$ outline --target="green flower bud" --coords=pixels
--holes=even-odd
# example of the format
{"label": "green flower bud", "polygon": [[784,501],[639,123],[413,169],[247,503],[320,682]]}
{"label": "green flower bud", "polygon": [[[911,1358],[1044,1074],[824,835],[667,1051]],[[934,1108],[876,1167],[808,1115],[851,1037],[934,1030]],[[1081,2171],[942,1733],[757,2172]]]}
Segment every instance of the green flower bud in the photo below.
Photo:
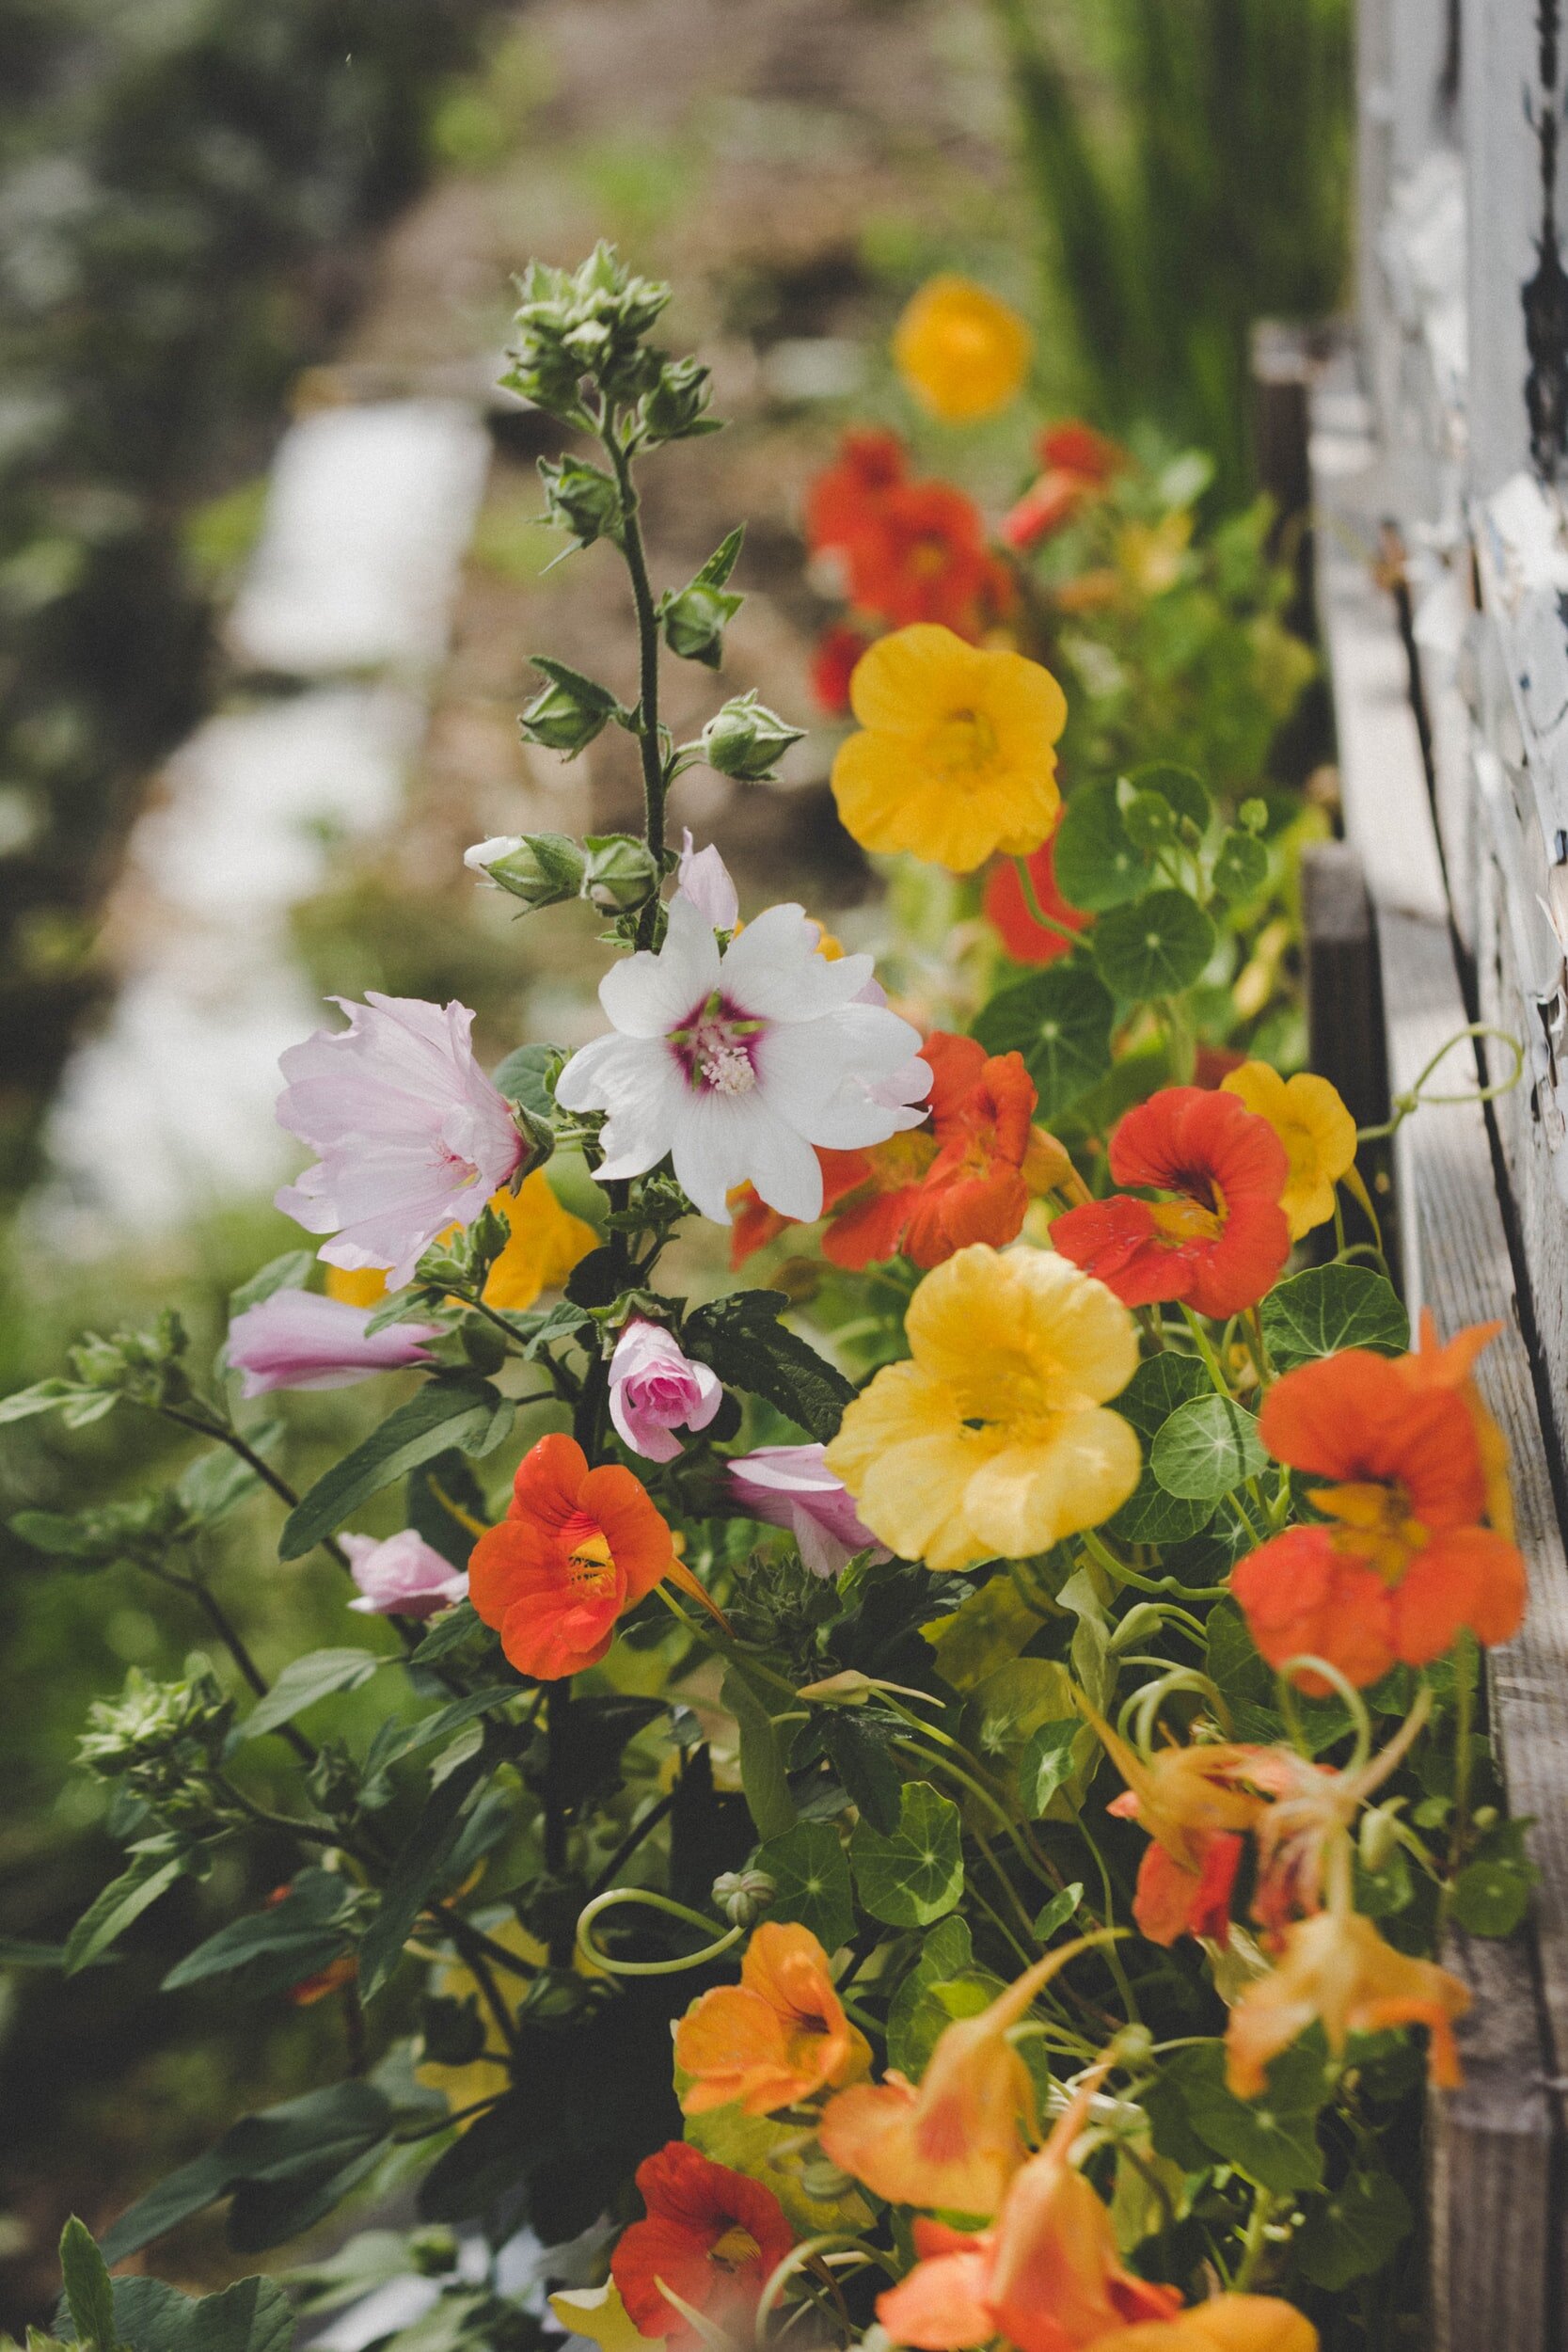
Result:
{"label": "green flower bud", "polygon": [[725,1872],[716,1879],[711,1891],[714,1904],[734,1927],[752,1928],[771,1905],[776,1895],[776,1882],[767,1873],[754,1868],[739,1872]]}
{"label": "green flower bud", "polygon": [[78,1760],[88,1770],[107,1779],[127,1778],[137,1792],[153,1801],[178,1796],[219,1761],[233,1715],[233,1700],[226,1697],[205,1660],[192,1659],[182,1678],[159,1683],[133,1666],[119,1699],[93,1702],[78,1747]]}
{"label": "green flower bud", "polygon": [[1398,1842],[1398,1811],[1401,1801],[1395,1800],[1390,1805],[1370,1808],[1363,1814],[1359,1826],[1358,1838],[1359,1857],[1364,1869],[1373,1875],[1382,1872],[1391,1860]]}
{"label": "green flower bud", "polygon": [[465,852],[464,864],[485,878],[493,885],[518,897],[527,906],[537,909],[578,896],[587,861],[578,844],[566,834],[548,833],[531,835],[498,836],[475,845]]}
{"label": "green flower bud", "polygon": [[587,862],[581,895],[600,910],[610,913],[629,913],[642,906],[657,888],[660,878],[658,864],[644,843],[626,834],[586,837]]}
{"label": "green flower bud", "polygon": [[603,469],[571,455],[555,463],[541,457],[538,468],[544,486],[549,521],[571,533],[578,547],[586,547],[602,536],[614,537],[624,520],[621,495],[613,477]]}
{"label": "green flower bud", "polygon": [[721,660],[723,629],[744,602],[743,595],[708,585],[699,580],[668,599],[660,615],[664,637],[672,654],[718,669]]}
{"label": "green flower bud", "polygon": [[617,399],[638,398],[657,378],[658,358],[639,349],[641,340],[669,301],[669,287],[629,275],[611,248],[602,244],[574,275],[535,262],[522,278],[508,385],[551,413],[568,415],[579,408],[581,382],[589,377]]}
{"label": "green flower bud", "polygon": [[525,1155],[514,1172],[512,1189],[515,1195],[527,1176],[545,1165],[553,1155],[556,1146],[554,1127],[548,1118],[531,1109],[525,1104],[512,1099],[510,1104],[515,1123],[525,1144]]}
{"label": "green flower bud", "polygon": [[717,429],[717,421],[705,415],[711,394],[710,370],[693,358],[662,363],[657,379],[641,403],[639,424],[643,440],[649,446]]}
{"label": "green flower bud", "polygon": [[549,682],[523,710],[518,723],[525,740],[560,752],[568,758],[576,755],[594,740],[619,707],[610,691],[564,664],[545,657],[531,657],[533,665]]}
{"label": "green flower bud", "polygon": [[[416,2271],[422,2276],[436,2276],[453,2269],[458,2259],[459,2242],[455,2232],[444,2226],[433,2225],[415,2231],[406,2241],[407,2253]],[[485,2029],[476,2017],[477,2040],[470,2056],[477,2057],[484,2046]],[[468,2060],[436,2058],[429,2050],[428,2031],[426,2037],[427,2055],[434,2063],[465,2063]]]}
{"label": "green flower bud", "polygon": [[770,779],[777,762],[793,744],[803,739],[804,730],[791,727],[773,711],[759,704],[754,691],[726,703],[702,731],[703,755],[714,771],[737,780],[754,783]]}

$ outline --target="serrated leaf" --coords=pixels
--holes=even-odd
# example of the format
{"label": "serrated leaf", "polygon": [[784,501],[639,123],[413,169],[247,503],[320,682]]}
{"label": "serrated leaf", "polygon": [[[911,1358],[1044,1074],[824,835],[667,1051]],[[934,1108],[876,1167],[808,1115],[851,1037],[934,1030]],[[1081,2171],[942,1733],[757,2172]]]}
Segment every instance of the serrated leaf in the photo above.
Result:
{"label": "serrated leaf", "polygon": [[1103,912],[1138,897],[1147,889],[1154,870],[1152,856],[1133,844],[1123,820],[1115,783],[1078,788],[1068,801],[1053,843],[1053,872],[1058,889],[1070,905],[1086,912]]}
{"label": "serrated leaf", "polygon": [[851,1383],[808,1343],[775,1320],[788,1300],[781,1292],[736,1293],[697,1308],[686,1320],[682,1336],[687,1353],[713,1370],[724,1384],[761,1396],[823,1443],[836,1435],[844,1409],[856,1393]]}
{"label": "serrated leaf", "polygon": [[1262,1301],[1260,1312],[1264,1339],[1273,1363],[1278,1371],[1351,1347],[1386,1355],[1400,1354],[1409,1347],[1409,1316],[1389,1281],[1370,1269],[1348,1264],[1308,1268],[1278,1284]]}
{"label": "serrated leaf", "polygon": [[1116,1010],[1111,997],[1091,969],[1078,961],[1051,966],[992,997],[974,1024],[974,1034],[990,1054],[1021,1053],[1037,1091],[1037,1114],[1042,1120],[1052,1120],[1102,1078],[1111,1066],[1111,1037]]}
{"label": "serrated leaf", "polygon": [[1121,1002],[1133,1004],[1179,994],[1197,982],[1213,953],[1217,936],[1211,917],[1182,890],[1164,887],[1103,915],[1091,935],[1093,961],[1102,981]]}
{"label": "serrated leaf", "polygon": [[1414,2224],[1410,2204],[1399,2184],[1386,2172],[1356,2171],[1323,2200],[1310,2204],[1291,2248],[1305,2276],[1315,2285],[1338,2294],[1360,2278],[1376,2273],[1390,2262]]}
{"label": "serrated leaf", "polygon": [[79,2218],[72,2215],[66,2224],[58,2246],[65,2293],[78,2341],[86,2347],[95,2347],[95,2352],[114,2352],[119,2341],[112,2285],[106,2264],[90,2233]]}
{"label": "serrated leaf", "polygon": [[417,1393],[396,1408],[379,1427],[312,1486],[287,1518],[279,1542],[278,1556],[285,1561],[299,1557],[339,1528],[360,1504],[436,1454],[454,1447],[469,1454],[483,1454],[501,1441],[509,1430],[515,1409],[490,1382],[463,1376],[429,1378]]}
{"label": "serrated leaf", "polygon": [[783,1744],[767,1704],[739,1668],[732,1664],[723,1677],[721,1700],[735,1716],[739,1728],[739,1759],[743,1791],[759,1838],[765,1841],[784,1836],[796,1823],[796,1809],[789,1788]]}
{"label": "serrated leaf", "polygon": [[927,1926],[954,1908],[964,1887],[960,1819],[958,1808],[927,1782],[913,1782],[902,1787],[898,1827],[885,1836],[863,1819],[850,1838],[850,1860],[860,1901],[872,1915],[891,1925],[909,1928]]}
{"label": "serrated leaf", "polygon": [[241,1740],[261,1737],[277,1729],[325,1696],[360,1688],[392,1659],[360,1648],[342,1647],[314,1651],[289,1662],[278,1675],[266,1697],[261,1698],[237,1729]]}
{"label": "serrated leaf", "polygon": [[768,1915],[777,1920],[797,1922],[810,1930],[830,1955],[849,1940],[854,1925],[853,1892],[848,1863],[838,1833],[830,1823],[805,1820],[758,1848],[754,1867],[775,1880],[775,1893]]}
{"label": "serrated leaf", "polygon": [[1178,1406],[1156,1434],[1149,1451],[1149,1467],[1162,1488],[1180,1499],[1212,1504],[1263,1469],[1269,1459],[1258,1432],[1256,1417],[1239,1403],[1213,1393],[1195,1397]]}

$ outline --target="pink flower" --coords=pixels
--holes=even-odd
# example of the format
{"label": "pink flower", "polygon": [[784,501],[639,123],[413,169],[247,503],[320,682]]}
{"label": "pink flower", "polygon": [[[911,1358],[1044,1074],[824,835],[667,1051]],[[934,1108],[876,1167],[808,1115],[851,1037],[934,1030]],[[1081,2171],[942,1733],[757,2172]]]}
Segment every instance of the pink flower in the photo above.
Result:
{"label": "pink flower", "polygon": [[648,1320],[634,1317],[622,1331],[610,1363],[610,1410],[616,1430],[627,1446],[647,1458],[663,1463],[674,1459],[684,1449],[672,1431],[681,1424],[693,1433],[708,1426],[723,1400],[721,1385],[713,1371],[688,1359],[667,1329]]}
{"label": "pink flower", "polygon": [[711,844],[699,852],[694,852],[691,833],[689,827],[683,831],[683,846],[678,864],[676,895],[696,907],[715,931],[734,931],[740,921],[736,888],[717,847]]}
{"label": "pink flower", "polygon": [[847,1487],[826,1469],[822,1443],[765,1447],[731,1460],[727,1470],[731,1495],[749,1517],[789,1530],[794,1535],[805,1566],[821,1577],[836,1576],[855,1554],[869,1548],[879,1562],[892,1556],[861,1521]]}
{"label": "pink flower", "polygon": [[366,1336],[372,1310],[298,1289],[282,1289],[244,1311],[230,1326],[226,1352],[230,1367],[242,1375],[242,1397],[248,1399],[276,1389],[324,1390],[348,1386],[379,1372],[400,1369],[429,1360],[424,1343],[439,1335],[436,1325],[399,1324]]}
{"label": "pink flower", "polygon": [[507,1104],[478,1066],[469,1042],[473,1012],[454,1002],[445,1007],[369,992],[365,1006],[336,999],[350,1020],[344,1032],[321,1031],[281,1056],[280,1068],[289,1082],[277,1104],[278,1121],[321,1154],[320,1162],[276,1195],[277,1205],[311,1232],[337,1234],[318,1254],[346,1269],[386,1268],[391,1289],[411,1280],[419,1257],[451,1223],[472,1224],[489,1199],[513,1175],[525,1151]]}
{"label": "pink flower", "polygon": [[347,1533],[339,1538],[350,1560],[353,1579],[361,1596],[347,1605],[355,1612],[424,1618],[467,1596],[468,1579],[410,1528],[384,1540]]}

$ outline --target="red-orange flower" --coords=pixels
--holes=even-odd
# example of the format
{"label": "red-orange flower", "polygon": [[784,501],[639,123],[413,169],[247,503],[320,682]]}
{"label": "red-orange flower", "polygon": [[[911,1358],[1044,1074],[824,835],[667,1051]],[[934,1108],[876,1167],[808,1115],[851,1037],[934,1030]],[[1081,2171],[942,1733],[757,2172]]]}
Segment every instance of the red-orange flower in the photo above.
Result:
{"label": "red-orange flower", "polygon": [[[1045,965],[1071,951],[1071,940],[1037,922],[1027,903],[1015,861],[1005,857],[994,862],[985,883],[984,913],[1000,935],[1008,955],[1018,962]],[[1048,840],[1025,861],[1036,900],[1041,911],[1071,931],[1083,931],[1092,921],[1092,916],[1069,905],[1061,895],[1054,878],[1053,840]]]}
{"label": "red-orange flower", "polygon": [[870,2054],[863,2038],[848,2022],[832,1982],[828,1957],[817,1939],[802,1925],[765,1921],[755,1929],[742,1962],[740,1984],[715,1987],[703,1994],[675,2027],[675,2061],[690,2081],[681,2097],[689,2116],[737,2102],[748,2115],[765,2116],[866,2072]]}
{"label": "red-orange flower", "polygon": [[1137,1820],[1151,1838],[1141,1863],[1132,1908],[1138,1927],[1148,1939],[1167,1947],[1184,1934],[1210,1937],[1223,1945],[1229,1939],[1229,1898],[1243,1851],[1243,1833],[1255,1825],[1263,1808],[1260,1799],[1245,1785],[1259,1750],[1231,1742],[1166,1746],[1145,1760],[1085,1705],[1085,1710],[1127,1788],[1107,1808],[1114,1815]]}
{"label": "red-orange flower", "polygon": [[871,641],[865,633],[845,622],[834,622],[821,634],[812,654],[810,671],[812,689],[821,708],[835,716],[847,715],[850,707],[849,693],[851,675]]}
{"label": "red-orange flower", "polygon": [[812,548],[842,559],[847,601],[895,628],[920,621],[939,622],[972,641],[1010,606],[1013,587],[1005,566],[989,548],[981,512],[959,488],[938,480],[915,482],[908,477],[904,450],[895,436],[876,431],[846,435],[837,463],[816,478],[806,496],[806,534]]}
{"label": "red-orange flower", "polygon": [[1106,1284],[1128,1307],[1179,1299],[1211,1318],[1223,1318],[1257,1303],[1283,1267],[1291,1247],[1288,1223],[1279,1202],[1291,1171],[1284,1147],[1269,1123],[1248,1112],[1235,1096],[1185,1087],[1163,1089],[1125,1115],[1111,1140],[1108,1164],[1116,1184],[1157,1190],[1173,1198],[1151,1203],[1121,1194],[1069,1211],[1052,1226],[1052,1241],[1063,1254]]}
{"label": "red-orange flower", "polygon": [[1062,527],[1090,497],[1099,492],[1126,458],[1119,447],[1079,421],[1067,421],[1043,432],[1037,445],[1043,471],[1003,519],[1000,534],[1006,544],[1021,550],[1029,548]]}
{"label": "red-orange flower", "polygon": [[847,432],[841,439],[837,462],[816,476],[808,488],[805,505],[806,538],[812,549],[842,550],[865,527],[869,512],[879,496],[907,478],[906,452],[899,438],[892,432],[871,428]]}
{"label": "red-orange flower", "polygon": [[1472,1350],[1455,1341],[1448,1351],[1392,1360],[1355,1349],[1300,1367],[1275,1382],[1261,1406],[1259,1433],[1275,1458],[1330,1482],[1307,1492],[1328,1524],[1296,1527],[1269,1541],[1233,1570],[1232,1587],[1258,1647],[1274,1665],[1299,1655],[1321,1656],[1358,1686],[1376,1680],[1396,1662],[1421,1665],[1443,1654],[1465,1627],[1486,1645],[1508,1640],[1522,1619],[1527,1596],[1524,1559],[1506,1533],[1482,1523],[1500,1504],[1465,1383]]}
{"label": "red-orange flower", "polygon": [[642,2162],[635,2181],[648,2211],[623,2233],[611,2260],[611,2276],[626,2311],[642,2336],[665,2338],[672,2346],[697,2345],[698,2334],[660,2290],[667,2287],[722,2330],[749,2330],[766,2280],[796,2241],[777,2198],[762,2184],[712,2161],[686,2142],[673,2141]]}
{"label": "red-orange flower", "polygon": [[675,1565],[670,1529],[631,1470],[613,1465],[590,1470],[583,1451],[570,1436],[552,1434],[539,1439],[518,1467],[507,1517],[479,1537],[470,1558],[469,1598],[482,1620],[500,1632],[503,1651],[517,1670],[540,1679],[560,1679],[595,1663],[609,1650],[619,1616],[641,1599]]}

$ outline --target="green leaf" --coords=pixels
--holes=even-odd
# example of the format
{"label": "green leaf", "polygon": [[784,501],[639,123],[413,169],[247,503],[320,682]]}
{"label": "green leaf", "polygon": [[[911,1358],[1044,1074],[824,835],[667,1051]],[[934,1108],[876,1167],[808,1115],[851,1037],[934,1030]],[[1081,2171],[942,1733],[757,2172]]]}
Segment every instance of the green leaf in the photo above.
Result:
{"label": "green leaf", "polygon": [[952,2018],[952,2010],[936,1997],[936,1988],[973,1981],[1001,1989],[1000,1982],[974,1963],[969,1926],[960,1914],[947,1915],[922,1939],[918,1960],[900,1983],[890,2007],[887,2030],[889,2064],[914,2081],[923,2074],[936,2041]]}
{"label": "green leaf", "polygon": [[1103,912],[1136,898],[1147,889],[1154,870],[1152,858],[1132,842],[1123,820],[1116,784],[1077,788],[1068,801],[1053,843],[1053,870],[1058,889],[1070,904],[1085,912]]}
{"label": "green leaf", "polygon": [[[526,1687],[519,1680],[507,1684],[493,1684],[451,1701],[433,1714],[412,1724],[384,1725],[376,1736],[376,1769],[383,1769],[424,1748],[451,1738],[458,1730],[515,1702]],[[644,1702],[628,1702],[641,1707]]]}
{"label": "green leaf", "polygon": [[108,2268],[90,2233],[79,2218],[72,2215],[64,2227],[59,2245],[65,2294],[78,2341],[85,2346],[97,2346],[97,2352],[114,2352],[119,2341],[112,2286]]}
{"label": "green leaf", "polygon": [[427,1630],[406,1661],[412,1665],[433,1665],[471,1645],[477,1650],[483,1645],[499,1652],[499,1645],[492,1630],[483,1625],[470,1602],[465,1599],[442,1613]]}
{"label": "green leaf", "polygon": [[[245,1497],[259,1489],[261,1480],[249,1464],[230,1450],[221,1446],[196,1458],[182,1473],[175,1488],[182,1502],[209,1524],[216,1524]],[[246,1434],[246,1440],[255,1451],[264,1454],[282,1434],[283,1424],[276,1419]]]}
{"label": "green leaf", "polygon": [[297,1249],[281,1254],[271,1261],[230,1294],[228,1304],[229,1317],[230,1321],[282,1290],[307,1287],[315,1263],[315,1254],[308,1249]]}
{"label": "green leaf", "polygon": [[1071,1779],[1075,1769],[1074,1749],[1082,1740],[1086,1727],[1080,1716],[1069,1719],[1048,1721],[1033,1733],[1019,1768],[1021,1792],[1026,1814],[1032,1820],[1041,1818],[1059,1790]]}
{"label": "green leaf", "polygon": [[800,1821],[784,1835],[765,1842],[756,1852],[754,1867],[775,1880],[775,1895],[768,1915],[777,1920],[798,1922],[813,1932],[830,1956],[848,1941],[854,1927],[853,1895],[849,1868],[838,1833],[829,1822]]}
{"label": "green leaf", "polygon": [[965,1712],[962,1740],[998,1777],[1008,1781],[1021,1768],[1041,1726],[1058,1724],[1072,1715],[1075,1735],[1086,1728],[1075,1712],[1072,1678],[1059,1661],[1021,1656],[995,1670],[976,1686]]}
{"label": "green leaf", "polygon": [[360,1946],[360,1997],[370,2001],[391,1975],[431,1892],[441,1876],[458,1839],[460,1820],[490,1772],[490,1760],[482,1750],[444,1779],[426,1801],[412,1835],[395,1859],[376,1911]]}
{"label": "green leaf", "polygon": [[379,1669],[396,1661],[359,1647],[315,1650],[289,1662],[278,1675],[268,1694],[260,1701],[237,1729],[240,1740],[251,1740],[275,1731],[325,1696],[363,1687]]}
{"label": "green leaf", "polygon": [[760,1291],[733,1294],[697,1308],[686,1320],[681,1339],[688,1354],[709,1366],[725,1385],[759,1395],[823,1443],[836,1435],[844,1409],[855,1393],[852,1384],[808,1343],[779,1324],[776,1317],[790,1303],[784,1293]]}
{"label": "green leaf", "polygon": [[1198,980],[1214,951],[1217,937],[1212,921],[1183,890],[1161,887],[1130,905],[1116,908],[1102,917],[1092,932],[1092,954],[1101,977],[1118,999],[1129,1004],[1179,994]]}
{"label": "green leaf", "polygon": [[1207,2042],[1182,2052],[1163,2071],[1162,2083],[1179,2092],[1190,2128],[1213,2155],[1243,2169],[1256,2183],[1280,2196],[1320,2187],[1323,2175],[1315,2119],[1328,2093],[1322,2030],[1315,2028],[1278,2056],[1269,2067],[1265,2089],[1254,2099],[1243,2102],[1226,2088],[1224,2045]]}
{"label": "green leaf", "polygon": [[1274,1364],[1279,1371],[1352,1347],[1389,1356],[1408,1348],[1410,1332],[1407,1312],[1388,1280],[1370,1269],[1348,1264],[1308,1268],[1282,1282],[1263,1299],[1260,1311],[1264,1340]]}
{"label": "green leaf", "polygon": [[493,1072],[493,1083],[505,1099],[518,1103],[536,1117],[548,1120],[554,1112],[554,1101],[546,1079],[550,1067],[563,1058],[562,1050],[547,1043],[527,1043],[508,1054]]}
{"label": "green leaf", "polygon": [[889,1747],[887,1738],[866,1722],[861,1712],[836,1710],[822,1730],[823,1745],[850,1799],[865,1820],[882,1834],[891,1834],[897,1827],[903,1781],[901,1771]]}
{"label": "green leaf", "polygon": [[1083,1883],[1075,1882],[1061,1890],[1042,1907],[1034,1924],[1034,1933],[1042,1946],[1048,1944],[1051,1938],[1074,1916],[1082,1900],[1084,1890]]}
{"label": "green leaf", "polygon": [[1474,1860],[1460,1873],[1453,1885],[1453,1914],[1461,1927],[1470,1933],[1490,1938],[1509,1936],[1522,1924],[1529,1910],[1531,1891],[1540,1872],[1529,1863],[1501,1858]]}
{"label": "green leaf", "polygon": [[155,1856],[137,1856],[127,1871],[103,1889],[70,1931],[64,1948],[64,1974],[76,1974],[105,1950],[183,1874],[182,1857],[159,1862]]}
{"label": "green leaf", "polygon": [[457,1513],[487,1525],[490,1514],[483,1489],[465,1455],[456,1449],[434,1456],[412,1472],[407,1483],[405,1508],[407,1524],[457,1569],[466,1569],[477,1537]]}
{"label": "green leaf", "polygon": [[[60,1377],[52,1377],[0,1399],[0,1425],[55,1409],[71,1399],[93,1394]],[[110,1406],[116,1401],[111,1393],[109,1400]]]}
{"label": "green leaf", "polygon": [[354,1887],[341,1876],[318,1868],[298,1872],[285,1899],[261,1912],[230,1921],[175,1965],[164,1979],[161,1990],[172,1991],[221,1976],[241,1978],[232,1990],[239,1997],[257,1999],[283,1990],[325,1967],[347,1947],[350,1938],[342,1923],[353,1906]]}
{"label": "green leaf", "polygon": [[725,1674],[721,1690],[722,1702],[736,1717],[739,1729],[739,1760],[743,1791],[759,1838],[766,1841],[784,1836],[796,1825],[796,1809],[789,1788],[783,1744],[768,1706],[739,1667],[732,1663]]}
{"label": "green leaf", "polygon": [[1243,901],[1257,895],[1268,879],[1269,858],[1264,845],[1249,833],[1232,830],[1223,836],[1212,866],[1212,882],[1214,891],[1229,901]]}
{"label": "green leaf", "polygon": [[65,1946],[0,1935],[0,1968],[55,1970],[64,1967]]}
{"label": "green leaf", "polygon": [[1182,1403],[1162,1425],[1150,1448],[1149,1466],[1164,1490],[1182,1500],[1214,1502],[1266,1467],[1268,1457],[1259,1435],[1256,1416],[1237,1403],[1213,1392]]}
{"label": "green leaf", "polygon": [[1211,1504],[1177,1499],[1161,1486],[1147,1457],[1157,1432],[1180,1406],[1212,1391],[1208,1375],[1197,1359],[1168,1350],[1142,1361],[1130,1383],[1114,1401],[1113,1408],[1132,1424],[1145,1451],[1145,1466],[1135,1491],[1107,1523],[1105,1532],[1113,1542],[1166,1545],[1184,1542],[1201,1532],[1212,1515]]}
{"label": "green leaf", "polygon": [[1125,781],[1135,792],[1159,794],[1181,818],[1189,820],[1201,834],[1210,824],[1212,809],[1210,792],[1195,771],[1169,762],[1152,762],[1138,767],[1128,772]]}
{"label": "green leaf", "polygon": [[990,1055],[1020,1051],[1038,1094],[1038,1115],[1043,1120],[1053,1118],[1105,1075],[1111,1066],[1111,1035],[1116,1010],[1111,997],[1092,971],[1077,961],[1054,964],[993,996],[976,1020],[974,1033]]}
{"label": "green leaf", "polygon": [[924,1781],[903,1786],[898,1828],[886,1836],[863,1820],[857,1825],[850,1842],[850,1858],[860,1901],[873,1916],[895,1926],[910,1928],[928,1925],[954,1908],[961,1894],[964,1881],[959,1815],[957,1806]]}
{"label": "green leaf", "polygon": [[1386,2267],[1413,2226],[1412,2211],[1403,2191],[1389,2173],[1362,2170],[1352,2173],[1339,2187],[1320,2201],[1312,2202],[1292,2242],[1292,2250],[1305,2276],[1314,2284],[1338,2294],[1356,2280]]}
{"label": "green leaf", "polygon": [[745,535],[745,524],[738,524],[731,531],[696,574],[692,584],[723,589],[731,576],[740,554]]}
{"label": "green leaf", "polygon": [[434,1456],[455,1446],[469,1454],[483,1454],[501,1441],[511,1426],[515,1408],[488,1381],[442,1375],[430,1379],[372,1433],[311,1487],[287,1518],[278,1546],[281,1560],[298,1558],[337,1529],[362,1502]]}

